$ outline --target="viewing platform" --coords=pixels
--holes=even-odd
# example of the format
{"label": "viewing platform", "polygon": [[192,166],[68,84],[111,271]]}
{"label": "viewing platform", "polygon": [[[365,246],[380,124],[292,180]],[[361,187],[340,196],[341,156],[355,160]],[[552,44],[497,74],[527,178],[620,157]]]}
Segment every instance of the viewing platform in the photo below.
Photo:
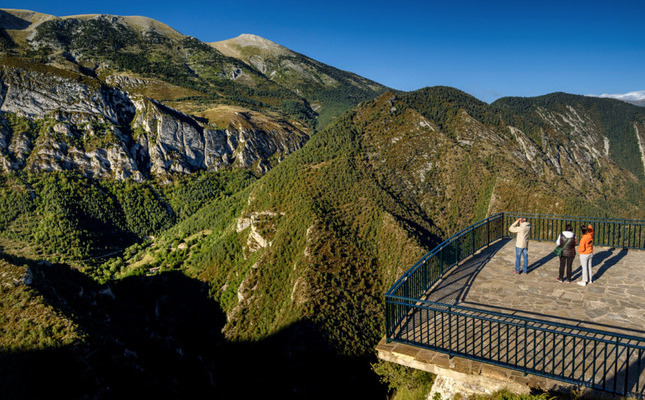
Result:
{"label": "viewing platform", "polygon": [[641,398],[645,397],[645,251],[637,248],[645,245],[645,229],[635,223],[619,233],[605,231],[598,221],[599,241],[612,242],[611,236],[617,236],[623,246],[594,246],[593,267],[593,283],[583,287],[575,282],[581,278],[579,256],[574,259],[572,283],[558,283],[559,258],[553,253],[554,240],[536,239],[541,236],[557,236],[566,218],[528,216],[535,239],[530,241],[528,274],[515,275],[515,240],[507,230],[516,215],[503,216],[470,227],[445,242],[409,270],[386,295],[388,333],[376,348],[381,359],[434,373],[438,376],[433,389],[444,395],[452,391],[466,394],[498,390],[504,387],[514,392],[527,393],[532,389],[589,391]]}

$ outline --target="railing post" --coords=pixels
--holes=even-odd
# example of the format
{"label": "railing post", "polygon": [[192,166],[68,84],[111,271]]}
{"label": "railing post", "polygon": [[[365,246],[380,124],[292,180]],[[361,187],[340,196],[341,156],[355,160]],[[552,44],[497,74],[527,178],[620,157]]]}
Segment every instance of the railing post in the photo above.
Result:
{"label": "railing post", "polygon": [[422,267],[422,280],[423,288],[424,292],[427,291],[427,264],[424,260]]}
{"label": "railing post", "polygon": [[526,370],[528,361],[526,357],[526,348],[530,346],[529,345],[526,340],[527,340],[526,334],[527,332],[527,327],[528,321],[524,320],[524,375],[525,377],[528,373]]}
{"label": "railing post", "polygon": [[475,252],[475,237],[474,239],[475,233],[475,228],[473,228],[471,232],[471,254],[472,256]]}
{"label": "railing post", "polygon": [[448,320],[449,340],[448,350],[449,352],[449,359],[453,358],[452,357],[452,313],[451,311],[452,309],[449,305],[448,310],[449,320]]}
{"label": "railing post", "polygon": [[390,328],[392,327],[390,326],[391,316],[390,318],[391,307],[386,294],[385,299],[385,316],[386,336],[386,343],[390,343]]}
{"label": "railing post", "polygon": [[456,256],[455,260],[455,264],[458,264],[459,262],[459,257],[460,241],[460,237],[457,237],[454,242],[455,244],[456,242],[456,250],[455,252]]}

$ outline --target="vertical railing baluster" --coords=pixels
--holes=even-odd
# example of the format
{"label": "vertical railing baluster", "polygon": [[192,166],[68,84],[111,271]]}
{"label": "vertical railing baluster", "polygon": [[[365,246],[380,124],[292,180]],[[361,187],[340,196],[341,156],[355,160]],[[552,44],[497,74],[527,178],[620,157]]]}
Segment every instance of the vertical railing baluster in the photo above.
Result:
{"label": "vertical railing baluster", "polygon": [[475,229],[472,230],[471,239],[471,248],[470,255],[473,255],[475,252]]}
{"label": "vertical railing baluster", "polygon": [[411,308],[412,327],[412,340],[415,344],[417,341],[417,322],[416,313],[413,308],[412,310]]}
{"label": "vertical railing baluster", "polygon": [[526,356],[526,351],[529,346],[528,342],[525,340],[527,339],[526,335],[527,325],[528,321],[524,320],[524,375],[526,376],[527,373],[526,370],[528,362]]}
{"label": "vertical railing baluster", "polygon": [[488,323],[489,340],[488,347],[488,358],[491,359],[492,359],[492,343],[493,339],[492,334],[492,322],[489,318]]}
{"label": "vertical railing baluster", "polygon": [[627,227],[626,220],[623,219],[623,228],[622,243],[622,247],[625,248],[626,246],[625,242],[627,234],[626,229]]}
{"label": "vertical railing baluster", "polygon": [[535,357],[537,357],[537,328],[536,330],[534,326],[533,329],[533,359],[532,357],[533,363],[533,368],[531,369],[536,370],[537,368],[537,366],[535,362]]}
{"label": "vertical railing baluster", "polygon": [[480,355],[483,359],[484,357],[484,332],[484,320],[482,319],[480,319]]}
{"label": "vertical railing baluster", "polygon": [[627,394],[628,386],[629,371],[630,365],[629,366],[630,352],[630,347],[628,346],[626,347],[625,348],[626,352],[625,373],[625,381],[622,394],[624,395]]}
{"label": "vertical railing baluster", "polygon": [[555,338],[556,340],[555,333],[554,331],[553,334],[553,339],[552,344],[553,342],[552,353],[552,375],[555,375],[555,353],[556,345]]}
{"label": "vertical railing baluster", "polygon": [[514,325],[515,329],[514,338],[515,338],[514,342],[515,344],[515,348],[514,352],[515,356],[515,365],[517,365],[519,361],[518,359],[519,347],[519,340],[518,329],[518,325]]}
{"label": "vertical railing baluster", "polygon": [[615,343],[616,352],[614,366],[614,385],[613,390],[615,394],[616,392],[618,377],[618,370],[619,350],[619,338],[616,338],[616,345]]}
{"label": "vertical railing baluster", "polygon": [[604,348],[603,367],[603,383],[602,387],[604,391],[606,388],[607,367],[607,361],[608,363],[607,354],[607,343],[604,343]]}
{"label": "vertical railing baluster", "polygon": [[571,337],[571,342],[573,343],[571,359],[572,359],[571,365],[572,364],[571,376],[570,377],[571,379],[575,379],[576,363],[576,355],[577,343],[576,339],[578,339],[574,336]]}
{"label": "vertical railing baluster", "polygon": [[[456,338],[456,348],[458,354],[460,351],[460,331],[458,328]],[[457,321],[456,326],[459,326],[459,315],[456,315],[456,317]],[[466,325],[466,331],[467,329],[467,323]]]}
{"label": "vertical railing baluster", "polygon": [[582,378],[583,382],[586,382],[585,376],[586,372],[586,352],[587,338],[583,338],[583,349],[582,368]]}
{"label": "vertical railing baluster", "polygon": [[642,373],[643,369],[642,368],[641,362],[643,355],[643,350],[644,349],[640,348],[638,350],[637,373],[636,383],[634,388],[635,390],[634,391],[638,393],[638,392],[643,390],[642,389],[640,385],[640,377]]}
{"label": "vertical railing baluster", "polygon": [[592,383],[595,387],[596,383],[596,379],[597,367],[596,363],[597,359],[597,348],[598,342],[594,340],[593,359],[592,357],[593,362],[592,375]]}
{"label": "vertical railing baluster", "polygon": [[449,357],[451,360],[452,356],[452,314],[451,307],[448,307],[448,319],[449,317],[448,323],[449,349]]}
{"label": "vertical railing baluster", "polygon": [[427,264],[425,260],[422,265],[422,277],[423,282],[422,284],[424,294],[428,289],[427,274]]}
{"label": "vertical railing baluster", "polygon": [[543,348],[542,355],[542,370],[545,371],[546,371],[546,354],[547,332],[545,331],[541,331],[543,332],[542,339],[542,350]]}

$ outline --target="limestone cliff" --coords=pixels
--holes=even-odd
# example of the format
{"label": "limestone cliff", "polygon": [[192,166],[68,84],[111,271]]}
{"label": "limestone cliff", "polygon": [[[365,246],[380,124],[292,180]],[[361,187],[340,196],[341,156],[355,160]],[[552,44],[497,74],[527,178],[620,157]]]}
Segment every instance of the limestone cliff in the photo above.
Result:
{"label": "limestone cliff", "polygon": [[118,89],[94,79],[49,67],[35,65],[5,58],[0,73],[0,140],[1,168],[5,171],[18,170],[45,171],[74,169],[89,177],[142,180],[146,177],[165,177],[174,173],[189,173],[199,170],[218,170],[228,166],[250,169],[262,175],[288,154],[301,147],[308,138],[308,134],[296,125],[283,121],[263,126],[229,124],[226,128],[214,127],[206,120],[182,113],[144,96]]}

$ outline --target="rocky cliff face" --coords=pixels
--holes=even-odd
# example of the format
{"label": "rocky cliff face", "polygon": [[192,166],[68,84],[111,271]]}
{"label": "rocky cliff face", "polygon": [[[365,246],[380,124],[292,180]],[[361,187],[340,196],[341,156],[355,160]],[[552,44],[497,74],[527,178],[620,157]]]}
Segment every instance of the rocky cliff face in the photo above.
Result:
{"label": "rocky cliff face", "polygon": [[0,140],[1,167],[5,171],[17,170],[42,171],[74,169],[89,177],[142,180],[146,177],[165,177],[174,173],[189,173],[199,170],[217,170],[228,166],[251,169],[262,175],[288,154],[301,147],[308,138],[307,132],[287,122],[277,120],[268,130],[248,124],[236,127],[231,125],[224,129],[211,127],[204,121],[172,109],[144,96],[129,93],[88,78],[51,68],[31,68],[27,65],[14,66],[5,64],[0,73],[0,109],[1,113]]}

